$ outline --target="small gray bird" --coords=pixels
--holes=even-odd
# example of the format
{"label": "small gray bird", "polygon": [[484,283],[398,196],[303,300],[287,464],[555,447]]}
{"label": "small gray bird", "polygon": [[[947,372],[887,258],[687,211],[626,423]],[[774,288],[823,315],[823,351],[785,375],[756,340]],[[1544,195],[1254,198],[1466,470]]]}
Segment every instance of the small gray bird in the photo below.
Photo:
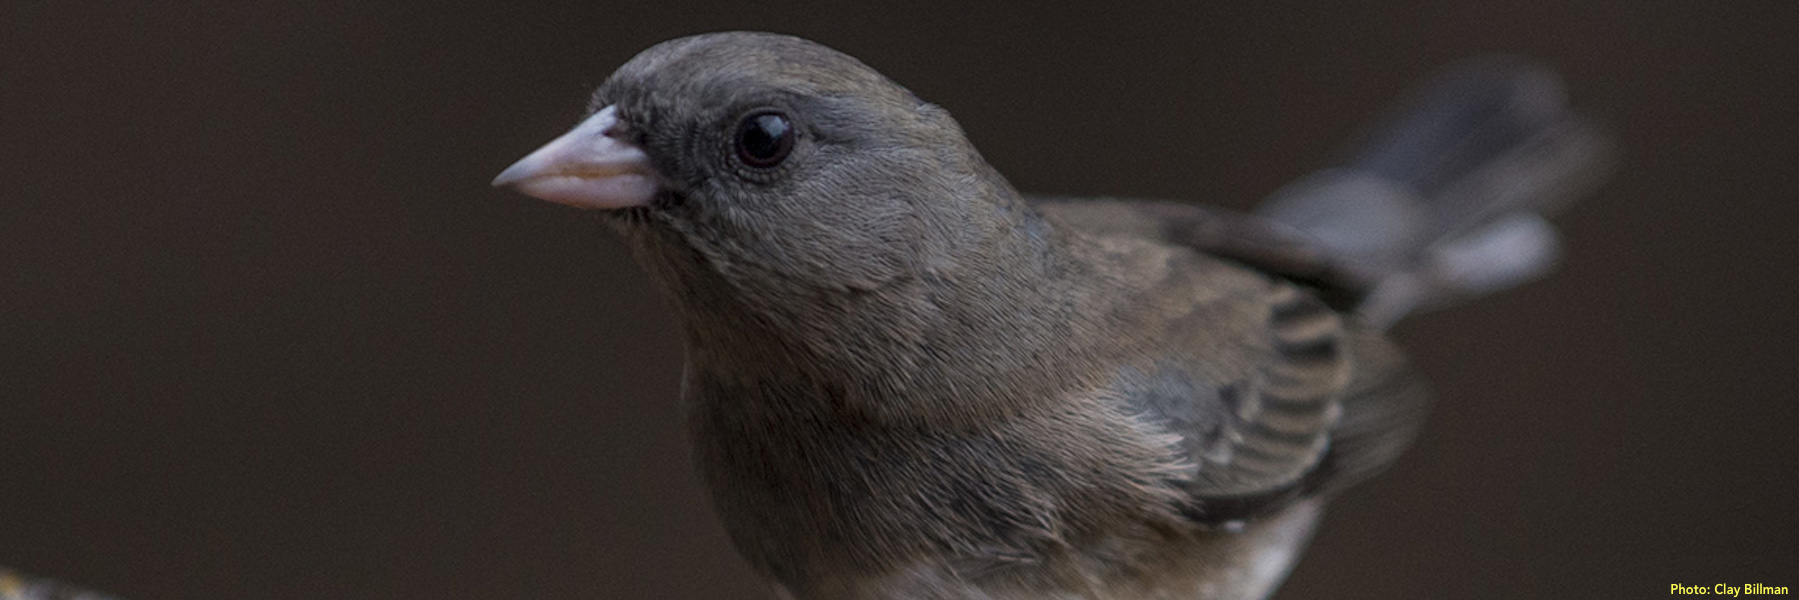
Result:
{"label": "small gray bird", "polygon": [[798,38],[762,33],[716,33],[667,41],[632,58],[598,88],[580,125],[506,170],[493,182],[546,200],[602,211],[670,301],[684,328],[686,354],[683,393],[699,471],[736,548],[782,598],[849,600],[1234,599],[1266,597],[1286,577],[1331,495],[1387,466],[1414,437],[1428,394],[1380,329],[1409,311],[1509,286],[1542,273],[1554,256],[1554,234],[1539,215],[1592,188],[1608,156],[1604,139],[1567,112],[1555,78],[1531,66],[1499,59],[1469,64],[1432,84],[1344,163],[1279,191],[1260,217],[1158,202],[1026,198],[980,157],[950,115],[846,55]]}

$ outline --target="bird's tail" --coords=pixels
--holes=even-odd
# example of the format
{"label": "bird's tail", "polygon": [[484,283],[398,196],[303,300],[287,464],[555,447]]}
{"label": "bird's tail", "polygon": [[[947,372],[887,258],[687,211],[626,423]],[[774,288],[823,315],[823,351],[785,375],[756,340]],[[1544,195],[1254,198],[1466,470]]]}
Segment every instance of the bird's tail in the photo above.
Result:
{"label": "bird's tail", "polygon": [[1372,131],[1341,165],[1314,173],[1277,191],[1259,210],[1261,215],[1307,233],[1340,258],[1377,279],[1373,289],[1357,309],[1366,321],[1383,327],[1416,310],[1436,307],[1514,286],[1546,273],[1558,257],[1557,235],[1545,217],[1592,190],[1605,178],[1614,162],[1614,146],[1598,128],[1569,111],[1560,80],[1547,69],[1512,58],[1489,57],[1458,65],[1427,81]]}

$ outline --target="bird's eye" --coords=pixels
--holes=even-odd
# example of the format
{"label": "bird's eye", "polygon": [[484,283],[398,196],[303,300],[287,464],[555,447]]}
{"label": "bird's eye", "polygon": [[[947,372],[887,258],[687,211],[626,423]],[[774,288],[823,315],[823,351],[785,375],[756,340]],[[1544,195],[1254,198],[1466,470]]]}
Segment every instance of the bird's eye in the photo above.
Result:
{"label": "bird's eye", "polygon": [[742,163],[753,168],[764,169],[779,165],[788,155],[793,147],[795,134],[788,118],[777,112],[763,112],[749,115],[739,124],[735,138],[735,153]]}

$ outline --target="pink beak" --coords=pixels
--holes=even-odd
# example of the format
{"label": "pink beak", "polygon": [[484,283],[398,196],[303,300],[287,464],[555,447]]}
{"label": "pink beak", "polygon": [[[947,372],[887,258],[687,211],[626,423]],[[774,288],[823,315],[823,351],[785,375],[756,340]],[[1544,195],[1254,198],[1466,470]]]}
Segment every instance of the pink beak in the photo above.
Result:
{"label": "pink beak", "polygon": [[521,193],[549,201],[583,208],[614,209],[648,205],[659,187],[659,177],[644,151],[636,145],[613,136],[617,124],[616,107],[609,106],[596,113],[568,132],[528,155],[503,171],[491,183],[495,186],[512,186]]}

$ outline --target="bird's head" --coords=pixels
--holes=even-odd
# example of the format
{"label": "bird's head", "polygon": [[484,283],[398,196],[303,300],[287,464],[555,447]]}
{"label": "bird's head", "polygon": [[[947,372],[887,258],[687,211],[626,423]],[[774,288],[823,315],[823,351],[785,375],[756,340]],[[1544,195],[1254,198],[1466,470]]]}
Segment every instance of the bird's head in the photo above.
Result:
{"label": "bird's head", "polygon": [[604,211],[631,237],[652,244],[676,244],[696,253],[720,274],[822,289],[867,290],[928,270],[971,240],[970,215],[1019,205],[1015,194],[980,158],[947,112],[922,100],[854,58],[798,37],[733,31],[677,39],[649,48],[621,67],[594,92],[586,117],[574,129],[507,169],[494,182],[549,201]]}
{"label": "bird's head", "polygon": [[505,171],[494,182],[542,199],[602,211],[624,234],[636,256],[669,295],[694,335],[776,335],[810,349],[809,356],[844,354],[854,361],[891,360],[917,347],[945,318],[933,303],[958,301],[974,310],[1003,310],[1005,291],[1047,245],[1039,221],[1013,189],[981,159],[951,116],[849,56],[803,39],[774,34],[734,32],[699,35],[665,42],[642,52],[611,75],[594,94],[582,123]]}

